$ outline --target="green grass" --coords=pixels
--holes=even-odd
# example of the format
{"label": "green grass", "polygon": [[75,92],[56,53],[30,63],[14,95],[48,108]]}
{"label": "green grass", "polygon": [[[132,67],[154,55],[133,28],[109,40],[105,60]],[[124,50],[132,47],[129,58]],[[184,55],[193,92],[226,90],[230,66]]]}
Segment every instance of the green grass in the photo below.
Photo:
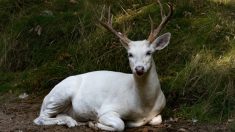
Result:
{"label": "green grass", "polygon": [[[151,1],[138,0],[108,1],[100,1],[96,0],[84,1],[77,1],[77,3],[72,3],[67,0],[44,1],[38,0],[0,0],[0,92],[2,93],[10,91],[16,93],[26,92],[36,94],[45,94],[56,84],[68,76],[91,71],[104,69],[125,72],[130,72],[128,61],[125,50],[121,45],[117,38],[104,29],[96,25],[96,17],[100,11],[103,4],[112,4],[112,12],[115,16],[114,23],[115,28],[126,33],[133,40],[139,40],[144,39],[148,36],[150,27],[149,18],[149,13],[157,25],[160,20],[159,7]],[[178,116],[189,119],[194,118],[204,121],[216,122],[234,118],[235,94],[234,84],[235,78],[235,23],[234,4],[230,1],[225,3],[221,2],[198,0],[200,1],[184,0],[180,1],[174,1],[175,11],[171,21],[163,30],[163,32],[172,32],[171,44],[165,49],[159,52],[154,56],[162,86],[167,98],[167,107],[165,110],[165,116]]]}
{"label": "green grass", "polygon": [[181,114],[188,117],[195,118],[202,120],[211,120],[211,118],[214,120],[218,120],[222,121],[222,117],[228,117],[232,116],[230,112],[234,110],[235,102],[234,98],[235,96],[234,90],[235,79],[234,81],[235,75],[235,56],[230,54],[220,58],[217,58],[205,51],[201,53],[198,53],[186,67],[185,69],[181,71],[175,79],[171,86],[173,90],[179,91],[181,99],[179,101],[181,104]]}

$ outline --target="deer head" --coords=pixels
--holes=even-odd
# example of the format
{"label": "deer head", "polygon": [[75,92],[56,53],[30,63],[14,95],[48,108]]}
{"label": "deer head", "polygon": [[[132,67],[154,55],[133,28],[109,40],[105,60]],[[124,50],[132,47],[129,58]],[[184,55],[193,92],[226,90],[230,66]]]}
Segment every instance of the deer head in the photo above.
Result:
{"label": "deer head", "polygon": [[157,0],[157,4],[158,3],[160,7],[160,11],[162,20],[158,27],[154,29],[153,22],[150,16],[151,27],[151,31],[147,40],[135,41],[129,40],[126,36],[121,33],[116,31],[112,26],[112,20],[113,16],[110,13],[110,6],[108,10],[108,15],[107,22],[103,21],[103,10],[101,14],[102,14],[100,20],[99,18],[99,23],[105,28],[111,32],[120,39],[120,40],[123,45],[127,50],[130,65],[132,72],[136,75],[140,77],[141,76],[148,72],[152,64],[153,59],[152,58],[152,54],[157,50],[161,50],[166,47],[169,43],[171,37],[171,33],[166,33],[160,36],[158,36],[161,30],[167,23],[172,15],[173,11],[173,5],[169,3],[167,4],[169,8],[169,12],[167,16],[164,13],[164,11],[161,2]]}

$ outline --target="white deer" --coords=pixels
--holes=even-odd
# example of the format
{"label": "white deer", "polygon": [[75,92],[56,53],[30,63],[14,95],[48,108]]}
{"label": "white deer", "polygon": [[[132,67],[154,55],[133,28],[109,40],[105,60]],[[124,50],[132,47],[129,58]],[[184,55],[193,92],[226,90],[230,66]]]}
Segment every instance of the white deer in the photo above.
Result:
{"label": "white deer", "polygon": [[100,24],[117,36],[127,50],[131,69],[134,74],[130,74],[108,71],[96,71],[69,77],[65,79],[54,87],[48,95],[44,98],[39,117],[33,121],[38,125],[67,125],[68,127],[72,127],[83,124],[81,122],[88,122],[88,125],[93,128],[110,131],[123,131],[126,123],[126,127],[138,127],[146,124],[155,125],[159,124],[163,121],[160,113],[166,104],[165,97],[161,89],[154,61],[152,55],[156,50],[160,50],[166,47],[169,43],[171,35],[170,33],[166,33],[158,37],[157,36],[163,27],[169,20],[173,12],[173,8],[171,4],[168,4],[169,8],[169,12],[167,16],[163,14],[163,9],[159,0],[158,2],[160,5],[162,21],[156,29],[153,29],[153,23],[151,18],[151,32],[147,40],[137,41],[132,41],[122,34],[113,29],[112,24],[112,17],[110,14],[110,9],[109,7],[108,22],[103,22],[102,18],[99,20]]}

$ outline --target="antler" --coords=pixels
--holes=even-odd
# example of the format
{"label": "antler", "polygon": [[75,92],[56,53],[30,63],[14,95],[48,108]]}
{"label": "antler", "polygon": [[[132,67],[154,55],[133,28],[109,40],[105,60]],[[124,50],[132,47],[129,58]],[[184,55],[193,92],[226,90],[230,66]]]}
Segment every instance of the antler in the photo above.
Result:
{"label": "antler", "polygon": [[117,32],[114,28],[113,30],[112,23],[113,16],[110,12],[111,9],[109,5],[108,14],[107,22],[105,22],[101,19],[103,19],[103,13],[105,9],[105,6],[104,6],[102,11],[101,16],[99,20],[99,23],[105,28],[110,31],[116,36],[120,39],[120,41],[125,43],[127,44],[131,42],[131,40],[129,39],[124,35],[120,32]]}
{"label": "antler", "polygon": [[153,26],[153,22],[150,16],[148,17],[150,17],[151,27],[151,31],[149,36],[147,40],[151,43],[158,37],[158,35],[163,27],[165,26],[170,19],[171,15],[172,17],[173,11],[173,5],[171,3],[167,3],[169,10],[167,17],[164,13],[163,7],[160,1],[161,0],[157,0],[158,5],[159,3],[161,15],[162,20],[158,27],[156,29],[152,29],[154,28]]}

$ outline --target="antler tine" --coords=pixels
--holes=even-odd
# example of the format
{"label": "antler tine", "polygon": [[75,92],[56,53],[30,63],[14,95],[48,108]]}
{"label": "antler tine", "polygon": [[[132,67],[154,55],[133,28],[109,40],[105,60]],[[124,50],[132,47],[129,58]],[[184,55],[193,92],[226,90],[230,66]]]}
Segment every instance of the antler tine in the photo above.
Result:
{"label": "antler tine", "polygon": [[162,5],[160,1],[161,0],[157,0],[157,4],[158,3],[160,7],[160,11],[162,19],[165,17],[164,12],[163,6]]}
{"label": "antler tine", "polygon": [[100,15],[99,21],[102,21],[105,8],[105,5],[104,5],[101,12],[101,17]]}
{"label": "antler tine", "polygon": [[149,38],[152,38],[153,37],[154,25],[153,27],[154,23],[153,25],[153,20],[151,16],[149,14],[149,17],[151,29],[149,36]]}
{"label": "antler tine", "polygon": [[111,15],[111,7],[109,5],[108,12],[108,23],[111,27],[112,25],[112,21],[111,18],[112,20]]}
{"label": "antler tine", "polygon": [[[118,32],[114,29],[113,29],[112,25],[113,15],[111,13],[111,8],[109,5],[108,12],[108,16],[107,20],[108,18],[107,22],[105,22],[101,19],[98,20],[101,25],[105,28],[111,32],[120,39],[120,41],[125,43],[128,44],[132,41],[126,37],[126,36],[119,32]],[[101,18],[103,18],[103,9],[102,11]]]}
{"label": "antler tine", "polygon": [[149,16],[151,27],[151,32],[149,33],[152,33],[154,29],[154,24],[152,19],[150,15]]}
{"label": "antler tine", "polygon": [[160,1],[161,0],[157,0],[158,4],[159,2],[161,14],[162,20],[158,27],[157,28],[153,30],[152,21],[150,18],[151,24],[151,30],[150,34],[148,38],[148,41],[151,43],[156,39],[158,34],[159,34],[161,30],[167,23],[170,19],[171,15],[172,17],[173,11],[173,5],[171,3],[167,3],[169,10],[167,17],[163,12],[164,12],[163,9],[162,5]]}

